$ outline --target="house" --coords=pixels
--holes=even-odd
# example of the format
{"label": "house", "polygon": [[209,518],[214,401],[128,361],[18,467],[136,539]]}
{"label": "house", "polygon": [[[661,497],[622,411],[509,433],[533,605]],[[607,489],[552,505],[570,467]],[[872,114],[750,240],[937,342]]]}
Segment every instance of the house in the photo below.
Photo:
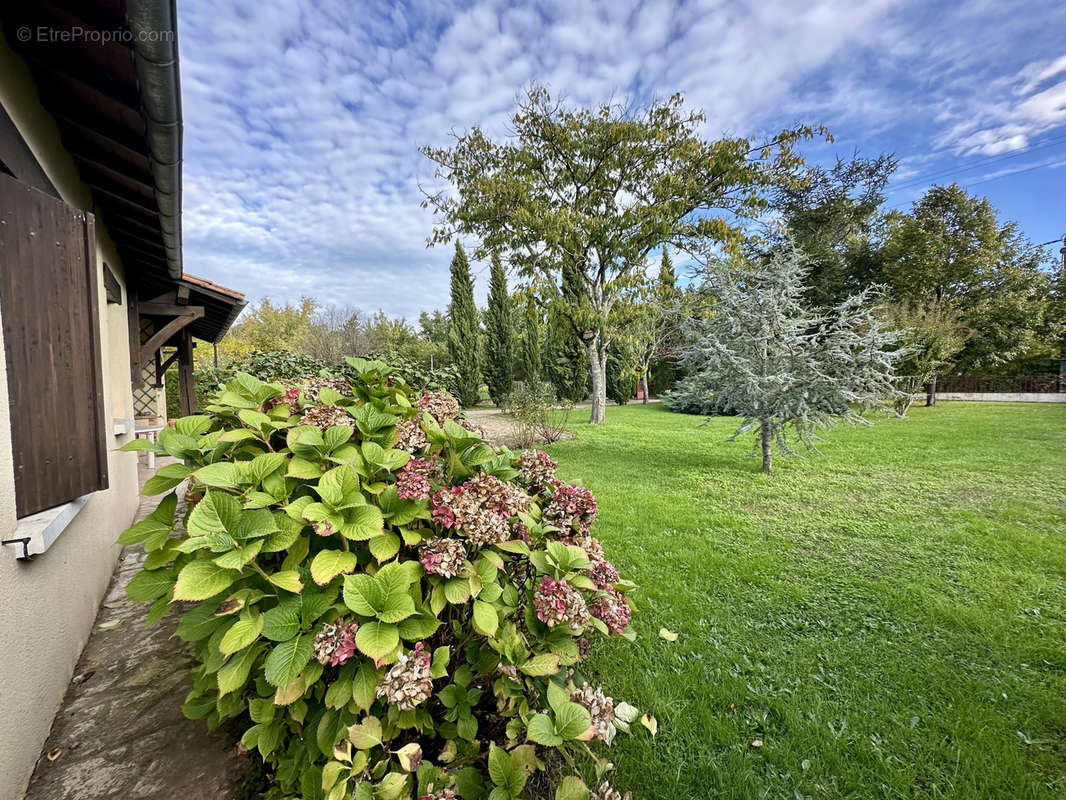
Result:
{"label": "house", "polygon": [[184,412],[194,408],[193,341],[218,342],[244,306],[242,295],[185,273],[182,258],[181,215],[182,124],[174,0],[24,0],[5,4],[0,13],[0,401],[10,412],[0,414],[0,700],[0,800],[20,799],[94,620],[118,555],[117,536],[129,524],[138,504],[138,454],[118,449],[136,435],[135,417],[159,417],[158,388],[168,365],[177,362]]}

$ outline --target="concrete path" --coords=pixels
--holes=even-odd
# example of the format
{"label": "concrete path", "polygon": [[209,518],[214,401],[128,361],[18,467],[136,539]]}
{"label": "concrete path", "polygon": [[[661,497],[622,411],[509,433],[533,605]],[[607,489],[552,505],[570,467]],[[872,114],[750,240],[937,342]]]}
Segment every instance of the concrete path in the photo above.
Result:
{"label": "concrete path", "polygon": [[[107,594],[30,783],[24,800],[233,800],[245,763],[222,733],[209,734],[203,720],[187,720],[179,710],[189,689],[186,673],[193,662],[191,646],[172,636],[179,615],[173,613],[151,629],[143,627],[147,605],[126,601],[124,587],[139,568],[144,553],[138,548],[124,548]],[[143,498],[137,520],[151,512],[160,498]],[[161,459],[157,467],[173,459]]]}

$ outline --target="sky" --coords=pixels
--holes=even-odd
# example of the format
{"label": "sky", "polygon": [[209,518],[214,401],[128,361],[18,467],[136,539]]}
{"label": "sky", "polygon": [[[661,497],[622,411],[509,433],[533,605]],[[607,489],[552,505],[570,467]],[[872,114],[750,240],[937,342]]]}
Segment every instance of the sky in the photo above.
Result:
{"label": "sky", "polygon": [[[933,183],[958,183],[990,199],[1005,220],[1016,220],[1034,243],[1066,235],[1066,4],[1059,0],[958,0],[922,2],[875,0],[564,0],[560,2],[297,0],[183,0],[178,5],[184,128],[183,246],[186,271],[245,292],[251,300],[293,301],[307,294],[325,304],[416,318],[420,311],[446,307],[450,247],[426,248],[435,218],[421,206],[423,187],[433,187],[433,167],[417,147],[447,145],[451,134],[477,127],[503,138],[518,93],[535,81],[573,104],[594,105],[612,98],[644,103],[682,92],[689,107],[706,112],[705,136],[765,136],[796,123],[828,126],[835,142],[804,147],[810,161],[829,164],[837,157],[894,153],[901,162],[886,198],[888,206],[905,210]],[[487,292],[487,268],[474,264],[479,299]]]}

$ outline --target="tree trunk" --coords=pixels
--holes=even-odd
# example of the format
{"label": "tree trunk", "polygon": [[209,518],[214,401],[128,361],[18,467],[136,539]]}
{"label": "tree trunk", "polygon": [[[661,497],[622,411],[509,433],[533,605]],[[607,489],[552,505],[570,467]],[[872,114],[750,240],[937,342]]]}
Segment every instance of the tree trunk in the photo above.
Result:
{"label": "tree trunk", "polygon": [[605,358],[599,346],[599,335],[584,339],[589,361],[589,369],[591,381],[591,401],[590,424],[602,424],[605,420],[606,391],[605,368]]}
{"label": "tree trunk", "polygon": [[935,376],[934,376],[927,385],[926,390],[926,407],[932,407],[936,405],[936,386],[937,380]]}
{"label": "tree trunk", "polygon": [[761,424],[762,469],[766,473],[770,473],[772,466],[772,425],[770,419],[762,419]]}
{"label": "tree trunk", "polygon": [[649,400],[649,393],[648,370],[645,369],[641,375],[642,395],[642,400],[643,404],[648,404]]}

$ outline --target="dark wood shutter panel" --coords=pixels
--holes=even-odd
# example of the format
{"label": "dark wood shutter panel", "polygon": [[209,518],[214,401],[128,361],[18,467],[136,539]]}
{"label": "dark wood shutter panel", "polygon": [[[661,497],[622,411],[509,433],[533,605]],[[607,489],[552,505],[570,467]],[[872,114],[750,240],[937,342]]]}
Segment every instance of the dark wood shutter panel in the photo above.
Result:
{"label": "dark wood shutter panel", "polygon": [[17,516],[21,517],[65,503],[87,493],[107,488],[106,432],[102,380],[93,216],[5,175],[0,175],[0,309],[2,313],[15,474]]}

